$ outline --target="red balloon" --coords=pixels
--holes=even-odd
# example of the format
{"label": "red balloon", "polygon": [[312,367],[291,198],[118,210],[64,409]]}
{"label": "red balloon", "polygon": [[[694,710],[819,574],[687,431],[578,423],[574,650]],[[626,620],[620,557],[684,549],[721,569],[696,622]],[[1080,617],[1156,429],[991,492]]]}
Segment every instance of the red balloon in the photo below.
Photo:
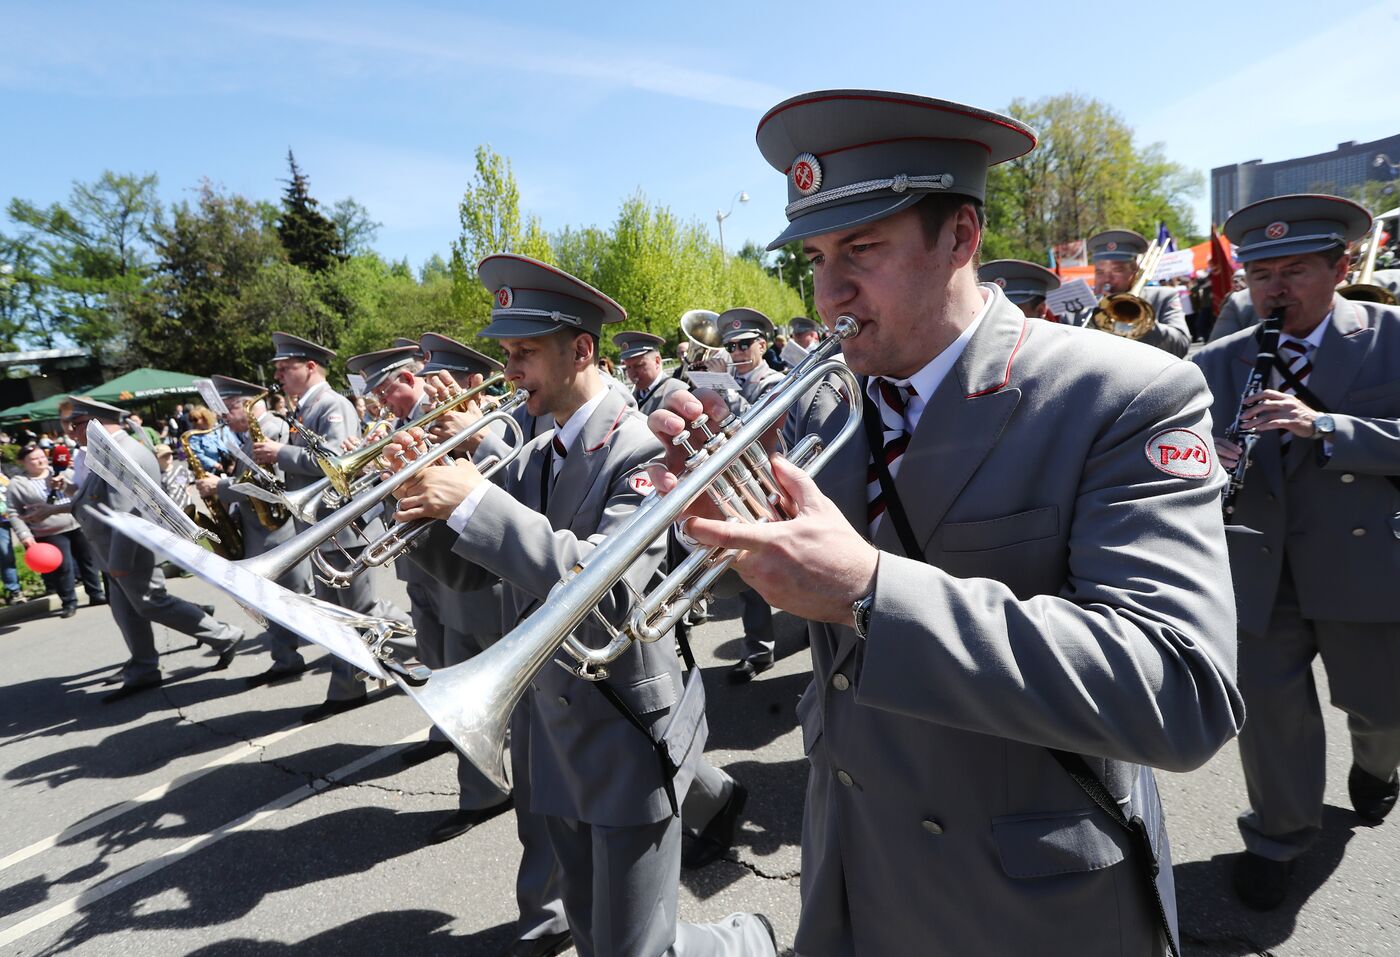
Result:
{"label": "red balloon", "polygon": [[63,559],[62,552],[54,545],[42,542],[37,542],[32,546],[25,550],[24,559],[29,568],[39,574],[45,574],[55,571],[62,565]]}

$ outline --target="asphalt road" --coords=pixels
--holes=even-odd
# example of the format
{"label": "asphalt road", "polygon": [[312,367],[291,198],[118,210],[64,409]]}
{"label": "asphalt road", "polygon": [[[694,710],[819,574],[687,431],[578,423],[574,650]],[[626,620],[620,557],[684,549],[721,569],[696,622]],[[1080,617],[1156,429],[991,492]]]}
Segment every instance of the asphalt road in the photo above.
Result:
{"label": "asphalt road", "polygon": [[[391,694],[359,710],[306,727],[297,716],[324,697],[324,655],[311,651],[316,668],[292,684],[246,691],[242,680],[268,665],[262,645],[248,641],[227,672],[207,672],[214,659],[184,636],[156,628],[167,684],[117,704],[100,704],[101,682],[125,656],[107,609],[84,607],[74,619],[49,618],[0,629],[0,955],[231,955],[493,954],[512,938],[514,873],[519,853],[512,815],[503,815],[446,845],[425,846],[424,835],[454,804],[455,777],[450,756],[405,769],[398,752],[426,735],[426,719],[403,695]],[[1400,945],[1400,821],[1368,829],[1351,812],[1344,789],[1348,761],[1344,721],[1331,711],[1332,754],[1324,838],[1300,867],[1295,892],[1277,913],[1259,917],[1232,902],[1227,866],[1239,847],[1233,818],[1244,802],[1244,787],[1233,745],[1197,773],[1160,776],[1171,829],[1187,953],[1198,955],[1398,955]],[[737,649],[737,607],[720,607],[718,619],[697,630],[696,649],[708,673],[712,759],[751,787],[747,822],[731,858],[682,879],[680,914],[690,920],[714,920],[739,909],[765,911],[789,945],[798,914],[799,839],[805,766],[792,710],[809,672],[796,623],[780,616],[780,665],[749,687],[730,688],[722,674]],[[216,604],[226,618],[254,629],[230,601],[188,578],[171,584],[181,596]],[[399,583],[381,578],[384,589],[403,598]]]}

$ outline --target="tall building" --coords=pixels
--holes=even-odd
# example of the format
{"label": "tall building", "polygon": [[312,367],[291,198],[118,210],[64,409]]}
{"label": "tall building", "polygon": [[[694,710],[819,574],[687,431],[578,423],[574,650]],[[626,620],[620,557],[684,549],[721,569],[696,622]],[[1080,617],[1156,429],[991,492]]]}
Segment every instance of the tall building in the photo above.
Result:
{"label": "tall building", "polygon": [[1211,169],[1212,219],[1217,224],[1223,223],[1233,212],[1255,201],[1286,194],[1312,192],[1340,195],[1353,191],[1369,180],[1396,181],[1400,197],[1400,133],[1380,140],[1362,144],[1352,141],[1339,144],[1335,150],[1310,156],[1267,163],[1258,159]]}

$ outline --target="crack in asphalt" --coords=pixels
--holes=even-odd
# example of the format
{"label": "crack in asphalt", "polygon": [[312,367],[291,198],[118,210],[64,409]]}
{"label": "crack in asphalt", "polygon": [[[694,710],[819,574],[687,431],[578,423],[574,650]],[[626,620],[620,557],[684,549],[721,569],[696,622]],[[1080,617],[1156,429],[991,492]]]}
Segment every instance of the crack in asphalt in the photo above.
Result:
{"label": "crack in asphalt", "polygon": [[761,879],[788,882],[800,878],[800,869],[781,872],[767,872],[755,864],[738,857],[727,855],[719,859],[739,865]]}

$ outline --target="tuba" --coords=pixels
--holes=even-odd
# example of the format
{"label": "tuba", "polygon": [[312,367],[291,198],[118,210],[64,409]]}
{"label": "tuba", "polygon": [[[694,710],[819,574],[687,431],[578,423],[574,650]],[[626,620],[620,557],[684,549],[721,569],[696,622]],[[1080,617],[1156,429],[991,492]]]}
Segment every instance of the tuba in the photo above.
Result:
{"label": "tuba", "polygon": [[704,595],[738,555],[719,549],[698,549],[672,570],[654,591],[637,601],[621,629],[602,622],[610,640],[603,648],[588,647],[572,634],[596,609],[634,563],[695,499],[707,494],[729,521],[776,522],[789,517],[761,440],[815,384],[834,375],[851,399],[847,420],[829,447],[813,434],[803,438],[790,452],[789,460],[815,475],[839,447],[861,430],[860,386],[848,367],[835,355],[843,341],[860,333],[856,319],[841,316],[833,336],[817,346],[793,371],[739,416],[731,415],[713,430],[703,414],[690,427],[705,439],[698,449],[688,431],[672,441],[690,454],[676,488],[668,495],[650,495],[612,534],[599,543],[553,592],[542,608],[472,660],[436,671],[428,683],[405,689],[454,743],[479,774],[504,787],[501,758],[509,716],[535,676],[562,648],[576,664],[563,667],[584,680],[599,681],[607,677],[607,665],[622,655],[634,641],[655,641],[668,634],[690,607]]}
{"label": "tuba", "polygon": [[[229,560],[239,560],[244,554],[243,540],[241,528],[234,521],[224,504],[216,497],[204,498],[207,514],[201,511],[192,503],[185,506],[186,513],[201,527],[213,532],[217,539],[217,543],[210,546],[216,553]],[[179,440],[187,458],[193,475],[196,480],[208,477],[208,472],[191,449],[190,436],[208,434],[215,431],[216,426],[208,429],[191,429],[182,434]]]}
{"label": "tuba", "polygon": [[699,309],[692,309],[683,314],[679,322],[681,333],[698,351],[695,355],[688,357],[688,362],[691,367],[699,366],[711,358],[720,357],[728,361],[717,322],[719,314],[711,310]]}
{"label": "tuba", "polygon": [[1090,323],[1101,330],[1130,339],[1140,339],[1153,329],[1156,323],[1155,308],[1142,297],[1142,292],[1155,273],[1165,249],[1163,244],[1154,240],[1143,255],[1132,285],[1127,292],[1103,296],[1091,314]]}
{"label": "tuba", "polygon": [[1388,289],[1374,282],[1373,277],[1384,231],[1384,216],[1377,216],[1373,223],[1372,228],[1358,249],[1358,268],[1348,277],[1350,281],[1338,287],[1337,294],[1350,300],[1392,305],[1397,303],[1396,296]]}

